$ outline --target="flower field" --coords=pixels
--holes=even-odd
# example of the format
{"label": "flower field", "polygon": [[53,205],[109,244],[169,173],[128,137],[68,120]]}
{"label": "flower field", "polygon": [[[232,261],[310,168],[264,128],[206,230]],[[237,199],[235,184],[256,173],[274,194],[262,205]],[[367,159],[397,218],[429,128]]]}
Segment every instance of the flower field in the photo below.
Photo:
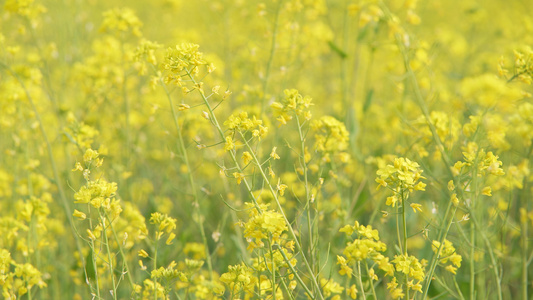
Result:
{"label": "flower field", "polygon": [[400,299],[530,299],[533,294],[533,176],[531,172],[533,149],[533,17],[529,1],[467,0],[431,1],[403,0],[107,0],[0,0],[0,286],[3,299]]}

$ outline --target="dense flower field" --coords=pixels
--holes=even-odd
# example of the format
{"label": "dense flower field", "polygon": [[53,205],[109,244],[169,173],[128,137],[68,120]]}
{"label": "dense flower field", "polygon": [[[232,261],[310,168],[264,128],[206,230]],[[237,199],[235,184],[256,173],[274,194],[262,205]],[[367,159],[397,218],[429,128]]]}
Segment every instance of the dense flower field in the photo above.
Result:
{"label": "dense flower field", "polygon": [[533,216],[531,160],[533,148],[533,19],[529,1],[467,0],[431,1],[401,0],[131,0],[0,0],[0,286],[3,299],[525,299],[533,295]]}

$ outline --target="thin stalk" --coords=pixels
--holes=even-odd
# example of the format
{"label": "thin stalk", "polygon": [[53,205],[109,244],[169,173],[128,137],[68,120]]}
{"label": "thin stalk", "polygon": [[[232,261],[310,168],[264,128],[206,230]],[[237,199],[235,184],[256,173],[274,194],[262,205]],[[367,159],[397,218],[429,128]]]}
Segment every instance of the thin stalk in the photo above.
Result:
{"label": "thin stalk", "polygon": [[[438,278],[434,279],[447,291],[442,293],[444,294],[447,293],[451,294],[449,296],[454,298],[456,299],[460,297],[444,282],[440,279]],[[434,297],[437,298],[439,297]]]}
{"label": "thin stalk", "polygon": [[292,227],[292,225],[287,218],[282,207],[277,194],[273,187],[269,182],[268,178],[262,167],[260,162],[253,149],[246,139],[243,138],[245,145],[250,152],[254,161],[259,167],[258,168],[263,179],[266,183],[277,205],[279,211],[283,217],[285,222],[287,225],[290,234],[295,243],[296,249],[301,252],[302,258],[311,278],[313,283],[317,290],[316,292],[320,297],[320,299],[324,299],[320,291],[320,285],[318,284],[317,277],[311,267],[309,263],[307,258],[304,253],[300,243]]}
{"label": "thin stalk", "polygon": [[362,280],[362,276],[360,264],[360,261],[357,262],[358,276],[358,282],[360,286],[362,296],[363,300],[366,300],[366,295],[363,284]]}
{"label": "thin stalk", "polygon": [[[441,252],[444,246],[443,240],[445,239],[453,222],[453,217],[458,207],[454,206],[454,210],[451,217],[450,216],[446,228],[442,230],[439,234],[438,240],[440,243],[440,245],[433,257],[431,261],[430,267],[428,272],[426,275],[426,281],[424,289],[424,293],[422,299],[426,299],[428,294],[429,288],[431,284],[432,278],[440,257]],[[450,213],[452,202],[450,201],[446,210],[444,220],[448,220],[448,214]]]}
{"label": "thin stalk", "polygon": [[28,300],[32,300],[31,286],[30,288],[29,283],[29,282],[28,280],[26,286],[27,292],[27,296]]}
{"label": "thin stalk", "polygon": [[281,282],[286,293],[289,298],[290,299],[294,300],[295,299],[285,281],[286,280],[281,280]]}
{"label": "thin stalk", "polygon": [[[274,253],[272,247],[272,243],[270,239],[269,244],[269,249],[271,261],[271,276],[272,284],[271,282],[272,290],[272,296],[274,300],[276,300],[276,268],[275,264]],[[280,248],[279,252],[280,251],[281,252],[284,250]],[[266,265],[266,261],[265,259],[265,263]],[[268,270],[268,266],[267,264],[267,268]]]}
{"label": "thin stalk", "polygon": [[[159,236],[159,230],[156,231],[155,240],[154,254],[153,265],[153,269],[154,271],[157,270],[157,258],[158,254]],[[155,277],[153,278],[154,292],[154,300],[158,300],[157,293],[157,277]]]}
{"label": "thin stalk", "polygon": [[[461,291],[457,281],[456,276],[454,276],[453,279],[454,281],[454,285],[457,291],[458,295],[461,300],[465,300],[464,296]],[[471,299],[473,299],[472,297]]]}
{"label": "thin stalk", "polygon": [[[129,98],[127,92],[127,68],[126,63],[123,59],[122,64],[122,70],[123,70],[121,91],[124,103],[125,117],[125,125],[124,132],[126,140],[125,154],[126,162],[127,166],[131,160],[131,147],[132,149],[131,140],[131,135],[130,137],[131,129],[130,122],[131,108]],[[120,46],[121,52],[121,57],[125,57],[124,43],[121,42]]]}
{"label": "thin stalk", "polygon": [[305,291],[311,299],[316,299],[312,291],[311,292],[305,283],[304,283],[302,279],[299,275],[297,271],[294,267],[290,262],[290,261],[284,252],[285,251],[280,251],[291,271],[294,275],[296,279],[304,289]]}
{"label": "thin stalk", "polygon": [[496,281],[497,282],[496,286],[498,297],[499,300],[503,300],[501,285],[501,280],[500,275],[498,269],[498,265],[495,258],[494,253],[489,240],[488,238],[481,227],[474,214],[470,213],[472,219],[477,230],[479,230],[479,233],[487,248],[491,262]]}
{"label": "thin stalk", "polygon": [[475,227],[473,222],[471,222],[470,225],[470,242],[471,246],[470,251],[470,256],[469,260],[470,266],[470,299],[475,299],[475,263],[474,259],[475,253]]}
{"label": "thin stalk", "polygon": [[528,256],[527,258],[528,250],[528,226],[527,219],[525,222],[521,222],[521,233],[522,263],[522,288],[521,290],[522,294],[522,298],[523,300],[527,300],[528,298]]}
{"label": "thin stalk", "polygon": [[268,85],[268,83],[275,54],[277,38],[280,12],[283,1],[284,0],[280,0],[276,9],[276,14],[273,29],[272,41],[271,44],[269,57],[266,68],[265,75],[263,82],[263,92],[261,104],[261,113],[264,113],[265,109],[266,96]]}
{"label": "thin stalk", "polygon": [[[348,100],[349,98],[348,88],[347,63],[345,62],[346,56],[341,56],[340,71],[340,80],[342,95],[342,102],[347,110],[346,112],[347,114],[345,117],[348,124],[348,128],[353,129],[356,122],[356,115],[355,115],[353,102]],[[349,11],[348,8],[349,1],[345,0],[344,9],[342,31],[343,29],[342,38],[342,43],[343,51],[347,51],[348,45],[351,38],[349,35],[348,16]]]}
{"label": "thin stalk", "polygon": [[117,286],[115,280],[113,263],[112,262],[111,250],[110,250],[108,237],[107,235],[106,220],[102,215],[100,212],[100,217],[103,227],[103,235],[105,243],[108,259],[109,270],[112,281],[113,295],[113,299],[117,299]]}
{"label": "thin stalk", "polygon": [[399,220],[400,218],[400,214],[399,210],[400,210],[399,206],[397,206],[396,221],[396,229],[397,233],[398,245],[400,248],[400,252],[403,253],[404,253],[402,240],[401,238],[400,229],[400,225]]}
{"label": "thin stalk", "polygon": [[303,167],[305,190],[306,199],[307,203],[307,220],[309,244],[309,248],[310,258],[312,266],[313,271],[316,272],[315,258],[313,237],[314,229],[311,223],[311,200],[309,196],[308,174],[307,171],[307,163],[305,160],[305,138],[302,132],[300,121],[297,115],[296,116],[298,131],[300,139],[301,153],[300,157],[301,161],[301,166]]}
{"label": "thin stalk", "polygon": [[404,193],[403,189],[401,193],[402,203],[402,214],[403,234],[403,253],[407,258],[407,238],[408,238],[407,234],[406,215],[405,209],[406,203],[406,199],[404,199]]}
{"label": "thin stalk", "polygon": [[201,236],[205,249],[206,260],[208,268],[210,280],[213,281],[213,271],[211,257],[205,232],[205,229],[203,225],[203,220],[201,214],[198,192],[196,186],[188,156],[185,144],[183,140],[181,128],[179,124],[178,119],[173,100],[166,86],[160,77],[160,82],[163,87],[168,99],[172,114],[174,122],[178,135],[178,147],[182,153],[183,160],[189,172],[187,172],[190,187],[193,193],[194,200],[197,217],[197,222],[200,228],[200,232]]}
{"label": "thin stalk", "polygon": [[[378,299],[376,293],[373,282],[373,280],[374,279],[370,278],[370,284],[372,295],[373,295],[375,300],[377,300]],[[370,274],[367,261],[365,259],[365,266],[367,274]]]}
{"label": "thin stalk", "polygon": [[[324,299],[320,290],[320,286],[317,281],[316,276],[310,266],[307,258],[305,255],[291,224],[287,218],[282,207],[276,192],[270,183],[267,175],[264,171],[263,168],[259,167],[260,172],[263,179],[267,184],[279,210],[282,215],[287,226],[291,237],[294,240],[296,248],[301,253],[303,261],[311,275],[312,282],[317,289],[317,293],[321,299]],[[206,96],[201,92],[199,92],[207,107],[209,112],[208,113],[213,125],[215,126],[221,139],[225,141],[225,136],[223,131]],[[260,213],[262,213],[253,194],[252,188],[245,177],[243,181],[254,204]],[[247,143],[246,139],[243,139],[247,148],[250,150],[254,162],[260,167],[261,163],[258,159],[253,148]],[[234,151],[228,151],[230,154],[232,159],[239,171],[242,171]],[[197,83],[191,73],[187,69],[187,74],[190,80],[196,85]]]}
{"label": "thin stalk", "polygon": [[[446,152],[444,146],[430,117],[429,112],[422,94],[415,74],[410,65],[410,61],[407,52],[400,36],[396,34],[395,38],[403,60],[404,68],[406,72],[406,78],[409,79],[412,87],[417,105],[419,106],[431,132],[433,139],[436,144],[446,168],[449,177],[453,179],[456,186],[461,186],[459,181],[451,169],[453,165],[451,159]],[[422,299],[426,299],[433,274],[441,251],[443,246],[443,241],[447,235],[450,227],[453,222],[453,217],[457,208],[456,206],[451,217],[447,217],[452,204],[450,200],[443,220],[449,220],[445,230],[439,232],[439,237],[440,247],[435,255],[431,265],[430,270],[426,276],[426,285],[424,289],[424,295]],[[392,19],[392,15],[383,1],[380,1],[380,6],[387,17],[387,18]],[[462,196],[462,190],[458,189]]]}
{"label": "thin stalk", "polygon": [[[407,238],[406,215],[405,211],[406,201],[404,191],[403,189],[401,190],[402,212],[403,236],[403,253],[405,257],[406,260],[408,256],[407,245]],[[409,278],[409,276],[405,276],[405,285],[406,299],[410,299],[410,294],[408,286]]]}
{"label": "thin stalk", "polygon": [[112,224],[112,222],[110,222],[110,225],[109,225],[111,229],[116,242],[117,242],[119,249],[119,251],[123,260],[123,266],[125,269],[126,274],[131,288],[133,289],[134,287],[134,283],[130,273],[129,268],[127,263],[127,259],[124,253],[123,248],[121,245],[115,230]]}
{"label": "thin stalk", "polygon": [[[92,251],[91,256],[92,261],[94,268],[94,274],[95,278],[94,278],[96,286],[96,293],[97,299],[101,299],[100,295],[98,271],[96,258],[95,247],[94,248],[95,245],[94,240],[91,239],[90,247]],[[81,257],[81,253],[80,251],[80,255]]]}

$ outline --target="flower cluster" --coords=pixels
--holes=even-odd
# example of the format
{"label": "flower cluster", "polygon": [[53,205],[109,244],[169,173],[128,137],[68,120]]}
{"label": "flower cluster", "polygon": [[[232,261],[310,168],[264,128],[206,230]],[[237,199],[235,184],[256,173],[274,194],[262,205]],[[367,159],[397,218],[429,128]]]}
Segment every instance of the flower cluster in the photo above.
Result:
{"label": "flower cluster", "polygon": [[152,66],[156,66],[157,64],[156,50],[163,46],[156,42],[148,41],[150,40],[143,39],[137,47],[134,52],[134,59],[137,63],[136,68],[141,76],[142,75],[146,74],[147,70],[146,62],[152,65]]}
{"label": "flower cluster", "polygon": [[387,165],[380,168],[377,172],[378,177],[375,182],[379,183],[378,188],[382,186],[389,188],[393,192],[393,196],[387,198],[387,205],[394,207],[400,198],[401,202],[409,197],[409,193],[415,190],[424,191],[426,184],[418,180],[426,178],[421,175],[423,171],[419,168],[419,164],[406,158],[395,158],[393,165]]}
{"label": "flower cluster", "polygon": [[333,117],[329,116],[324,116],[319,119],[312,122],[311,126],[315,132],[315,146],[318,151],[324,153],[334,153],[344,151],[348,148],[349,134],[344,124]]}
{"label": "flower cluster", "polygon": [[310,120],[312,115],[309,109],[313,104],[312,99],[308,96],[302,96],[296,89],[284,90],[285,97],[279,102],[274,102],[271,104],[274,114],[277,118],[277,119],[281,124],[285,124],[293,118],[293,114],[306,120]]}
{"label": "flower cluster", "polygon": [[[514,50],[514,65],[513,70],[514,72],[509,80],[510,81],[517,79],[527,84],[531,84],[533,81],[533,51],[530,46],[525,46],[520,49]],[[502,76],[508,75],[509,71],[505,65],[505,61],[503,57],[499,60],[498,68],[499,74]]]}
{"label": "flower cluster", "polygon": [[162,239],[161,238],[165,233],[169,235],[166,241],[166,245],[170,245],[175,237],[175,235],[172,231],[176,228],[176,224],[177,220],[168,216],[168,215],[156,212],[152,213],[149,222],[157,226],[156,240]]}
{"label": "flower cluster", "polygon": [[[422,264],[415,256],[405,254],[401,255],[396,255],[392,261],[394,263],[396,271],[402,273],[410,279],[412,279],[411,281],[407,280],[408,282],[407,287],[408,289],[422,293],[422,288],[421,281],[424,280],[425,272],[423,264],[425,262],[424,260]],[[413,283],[415,279],[418,282]]]}
{"label": "flower cluster", "polygon": [[12,259],[9,251],[5,249],[0,249],[0,280],[3,299],[15,299],[28,293],[31,288],[35,286],[42,288],[47,286],[42,277],[42,273],[32,265],[28,263],[22,264],[18,264]]}
{"label": "flower cluster", "polygon": [[134,36],[141,36],[141,32],[140,29],[143,24],[138,18],[133,10],[128,8],[114,8],[116,9],[109,10],[103,13],[104,19],[101,26],[100,30],[104,32],[110,32],[119,35],[123,33],[127,33],[131,32]]}
{"label": "flower cluster", "polygon": [[151,278],[154,279],[162,280],[171,281],[175,279],[178,279],[183,282],[187,282],[188,280],[186,274],[181,271],[177,270],[177,265],[175,261],[173,261],[166,267],[167,268],[163,267],[158,268],[160,269],[152,270],[151,274]]}
{"label": "flower cluster", "polygon": [[460,161],[456,162],[452,169],[456,175],[458,175],[465,172],[469,169],[475,169],[479,176],[489,174],[497,176],[501,176],[505,174],[505,173],[501,167],[502,163],[499,159],[499,157],[495,155],[491,151],[487,152],[483,149],[479,149],[478,145],[473,142],[469,142],[463,151],[464,161]]}
{"label": "flower cluster", "polygon": [[[188,90],[183,80],[184,77],[192,76],[198,74],[201,66],[208,66],[208,72],[214,71],[214,67],[206,62],[203,57],[203,53],[199,51],[199,45],[191,43],[184,43],[177,45],[173,48],[168,48],[162,68],[168,72],[164,78],[164,82],[168,84],[171,83],[175,84],[183,88],[184,92]],[[198,89],[202,91],[201,86],[201,82],[192,86],[191,89]]]}
{"label": "flower cluster", "polygon": [[[457,253],[455,248],[451,242],[446,239],[444,241],[444,245],[441,246],[441,243],[435,240],[432,243],[432,249],[434,253],[437,253],[442,246],[442,248],[439,257],[440,257],[439,261],[442,265],[446,265],[445,269],[455,275],[457,271],[457,269],[461,267],[462,256]],[[451,263],[447,265],[447,263]]]}
{"label": "flower cluster", "polygon": [[[256,118],[256,116],[249,117],[248,112],[243,111],[238,114],[233,114],[228,117],[224,124],[232,133],[238,132],[243,134],[246,132],[251,132],[253,137],[260,139],[266,136],[268,132],[268,127],[263,126],[263,121]],[[229,145],[232,145],[231,142],[232,141],[231,137],[226,137],[226,143],[230,143],[225,146],[226,151],[230,151],[227,149],[233,149]]]}
{"label": "flower cluster", "polygon": [[249,209],[249,220],[243,224],[245,237],[249,243],[248,249],[252,249],[264,247],[263,239],[267,239],[271,238],[272,243],[280,243],[282,233],[288,229],[282,214],[273,210],[268,210],[268,204],[260,204],[261,212],[254,208],[255,206],[250,203],[245,203]]}
{"label": "flower cluster", "polygon": [[378,177],[375,181],[381,186],[387,187],[396,192],[407,191],[411,192],[414,190],[419,190],[423,191],[426,185],[418,180],[426,178],[421,175],[423,171],[419,168],[419,164],[410,160],[407,158],[396,158],[393,165],[388,165],[385,167],[378,170],[377,173]]}
{"label": "flower cluster", "polygon": [[243,290],[245,291],[252,292],[254,288],[257,283],[257,278],[254,274],[254,270],[243,263],[228,267],[228,271],[220,276],[220,281],[224,282],[229,286],[231,291],[239,292]]}
{"label": "flower cluster", "polygon": [[4,9],[8,12],[13,14],[17,14],[21,16],[26,17],[29,19],[33,19],[37,17],[43,13],[47,11],[47,10],[43,5],[34,3],[34,0],[28,0],[24,1],[18,0],[7,0],[4,4]]}
{"label": "flower cluster", "polygon": [[357,234],[358,238],[348,243],[343,252],[344,256],[337,256],[337,264],[341,266],[341,270],[338,272],[342,275],[346,275],[351,278],[352,274],[352,269],[347,265],[352,263],[370,259],[377,263],[380,269],[384,271],[389,275],[393,275],[393,266],[389,263],[389,259],[382,255],[381,253],[385,252],[387,248],[385,243],[381,242],[379,236],[379,232],[370,225],[366,226],[360,224],[356,220],[354,226],[347,225],[340,229],[339,232],[344,232],[347,236],[351,236],[354,232]]}
{"label": "flower cluster", "polygon": [[330,279],[322,278],[320,282],[320,283],[322,287],[324,296],[327,297],[331,297],[333,293],[334,294],[338,294],[329,299],[336,300],[340,300],[341,298],[340,294],[344,291],[344,289],[340,284],[336,282],[331,278]]}
{"label": "flower cluster", "polygon": [[[273,266],[278,269],[285,268],[289,268],[287,261],[294,267],[296,266],[297,260],[287,247],[292,247],[294,246],[289,245],[285,245],[286,247],[281,247],[280,249],[274,250],[272,254],[265,257],[252,258],[253,264],[253,268],[259,271],[273,270]],[[291,279],[295,276],[293,274],[288,277]],[[283,251],[283,254],[280,252]],[[287,257],[287,260],[284,258]]]}

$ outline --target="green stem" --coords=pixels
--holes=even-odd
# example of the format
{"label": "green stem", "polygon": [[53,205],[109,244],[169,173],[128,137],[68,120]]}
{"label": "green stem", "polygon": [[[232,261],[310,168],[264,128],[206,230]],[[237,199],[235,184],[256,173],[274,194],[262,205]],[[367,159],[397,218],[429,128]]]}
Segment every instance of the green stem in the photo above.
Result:
{"label": "green stem", "polygon": [[[317,293],[320,299],[324,299],[320,291],[320,287],[308,261],[304,253],[290,222],[288,220],[279,200],[278,195],[269,182],[268,177],[261,166],[260,162],[256,156],[254,151],[244,138],[243,140],[250,151],[254,161],[258,165],[263,179],[267,184],[279,210],[289,230],[290,237],[294,240],[296,248],[301,254],[303,260],[310,274],[311,280],[313,284],[317,289]],[[201,92],[199,92],[209,112],[208,113],[212,123],[216,128],[221,139],[225,141],[225,136],[223,131],[206,96]],[[252,200],[257,210],[262,214],[262,212],[253,194],[252,188],[246,178],[242,179]],[[228,151],[235,165],[240,172],[242,172],[242,168],[241,168],[234,151]],[[189,79],[196,85],[197,83],[195,79],[190,72],[191,71],[186,70]]]}
{"label": "green stem", "polygon": [[404,253],[402,240],[401,238],[400,229],[400,225],[399,221],[400,217],[400,213],[399,210],[400,210],[399,206],[397,206],[396,221],[396,229],[397,233],[398,245],[400,247],[400,251],[402,254]]}
{"label": "green stem", "polygon": [[275,19],[273,27],[273,33],[269,57],[266,68],[265,75],[263,82],[263,92],[261,104],[261,113],[264,113],[265,109],[266,96],[268,85],[268,83],[275,54],[278,29],[279,19],[281,8],[283,1],[284,0],[280,0],[277,7]]}
{"label": "green stem", "polygon": [[[458,179],[454,174],[452,170],[453,165],[451,159],[446,152],[444,146],[430,117],[429,111],[425,103],[424,97],[423,97],[415,74],[410,65],[410,61],[407,52],[400,36],[396,34],[395,38],[402,57],[407,79],[409,79],[414,93],[416,102],[421,110],[431,132],[433,139],[436,144],[446,168],[449,177],[453,179],[456,186],[460,187],[461,185]],[[443,241],[446,237],[453,220],[457,207],[455,207],[454,212],[451,217],[447,217],[452,204],[450,200],[443,220],[449,219],[448,223],[445,229],[439,232],[439,238],[440,246],[432,261],[429,273],[426,276],[426,281],[423,299],[426,299],[431,281],[438,259],[438,257],[443,246]],[[388,19],[392,19],[392,15],[386,5],[380,0],[380,6]],[[463,200],[462,189],[459,189]],[[498,287],[499,290],[502,287]]]}
{"label": "green stem", "polygon": [[301,155],[300,154],[301,166],[303,167],[305,190],[307,205],[307,224],[308,228],[309,248],[309,253],[313,271],[316,272],[315,258],[313,237],[314,229],[311,223],[311,198],[309,195],[308,174],[307,169],[307,163],[305,159],[305,138],[302,132],[301,124],[299,119],[297,115],[296,116],[297,124],[299,136],[300,137]]}
{"label": "green stem", "polygon": [[[320,287],[312,270],[298,240],[290,222],[289,222],[284,213],[278,198],[277,194],[273,189],[272,185],[268,184],[270,191],[273,196],[278,207],[288,227],[291,238],[295,241],[295,245],[298,251],[301,252],[302,258],[306,266],[310,272],[313,284],[317,287],[317,293],[320,297],[320,299],[324,299],[320,291]],[[208,100],[202,92],[200,92],[201,97],[203,98],[204,102],[208,109],[208,113],[213,125],[214,125],[218,132],[221,139],[224,140],[225,136],[223,131]],[[243,181],[256,209],[261,213],[262,212],[253,194],[252,188],[246,178],[243,178]],[[241,168],[234,151],[228,151],[237,169],[242,173],[242,168]],[[256,156],[255,157],[254,151],[249,144],[245,144],[252,154],[254,160],[259,167],[261,164]],[[261,174],[264,181],[268,183],[268,178],[264,170],[260,167]],[[187,71],[188,76],[195,85],[197,82],[189,71]],[[246,142],[246,138],[242,140]]]}
{"label": "green stem", "polygon": [[475,216],[475,215],[470,212],[471,218],[473,221],[476,228],[476,230],[478,230],[481,237],[484,242],[489,254],[490,260],[491,260],[492,268],[496,281],[496,286],[498,297],[499,300],[503,300],[501,285],[501,280],[500,275],[498,269],[498,265],[490,242],[484,231],[484,228],[481,227]]}
{"label": "green stem", "polygon": [[166,86],[160,77],[160,82],[163,87],[170,105],[175,126],[177,131],[178,137],[178,147],[182,153],[183,160],[188,170],[188,178],[190,187],[193,193],[194,201],[194,205],[197,217],[197,222],[200,228],[200,233],[205,249],[206,260],[208,268],[210,280],[213,281],[213,271],[211,257],[206,236],[201,213],[198,193],[188,156],[185,144],[183,140],[181,128],[179,124],[178,119],[173,100]]}
{"label": "green stem", "polygon": [[112,224],[112,222],[110,222],[110,225],[109,225],[112,231],[114,237],[119,249],[119,251],[123,260],[123,267],[125,268],[125,272],[129,282],[131,288],[133,289],[134,287],[134,283],[127,263],[127,259],[124,253],[123,248],[121,245],[115,230]]}
{"label": "green stem", "polygon": [[[378,299],[376,293],[373,282],[373,279],[372,278],[368,279],[370,280],[370,284],[372,295],[373,295],[375,300],[377,300]],[[365,259],[365,266],[367,274],[370,274],[367,261]]]}
{"label": "green stem", "polygon": [[[156,231],[155,240],[154,254],[153,265],[153,269],[154,271],[157,270],[157,258],[158,254],[159,236],[159,231],[160,230]],[[157,277],[155,277],[153,278],[154,292],[154,300],[157,300]]]}
{"label": "green stem", "polygon": [[527,255],[528,253],[528,224],[526,219],[525,222],[521,222],[521,226],[522,228],[521,232],[522,259],[522,298],[523,300],[527,300],[528,298],[528,259]]}
{"label": "green stem", "polygon": [[[95,278],[94,278],[96,286],[96,293],[97,299],[101,299],[100,295],[99,284],[99,280],[97,262],[97,258],[95,249],[94,245],[95,246],[94,240],[91,240],[90,247],[92,251],[91,250],[91,255],[92,263],[94,267],[94,274]],[[80,251],[80,255],[81,257],[81,253]]]}
{"label": "green stem", "polygon": [[402,215],[403,235],[403,253],[407,258],[407,240],[408,236],[407,235],[406,216],[405,208],[406,204],[406,201],[403,189],[401,192],[402,204]]}
{"label": "green stem", "polygon": [[[462,293],[458,284],[456,276],[453,277],[454,283],[454,285],[457,291],[458,295],[461,300],[465,300],[464,295]],[[471,299],[473,299],[472,297]]]}
{"label": "green stem", "polygon": [[[342,101],[346,110],[346,119],[347,127],[351,129],[355,129],[356,119],[356,115],[355,115],[353,102],[348,100],[348,82],[346,57],[341,55],[340,73],[339,75],[340,77]],[[346,52],[348,47],[348,43],[352,37],[349,36],[348,15],[349,12],[348,7],[349,1],[345,0],[344,9],[343,20],[342,45],[343,49],[342,50]]]}
{"label": "green stem", "polygon": [[[403,241],[403,253],[406,259],[408,258],[407,243],[407,238],[406,215],[405,211],[406,201],[404,191],[402,188],[401,192],[402,210],[401,215],[402,213]],[[409,275],[408,277],[406,274],[405,279],[405,285],[406,299],[410,299],[410,292],[408,286]]]}
{"label": "green stem", "polygon": [[[275,261],[274,257],[274,253],[272,247],[271,237],[270,236],[269,247],[271,263],[271,276],[272,284],[271,282],[272,290],[272,296],[274,300],[276,300],[276,274],[275,276],[276,270]],[[284,250],[280,248],[280,252]],[[267,264],[267,268],[268,270],[268,266]],[[266,265],[266,260],[265,263]]]}
{"label": "green stem", "polygon": [[117,299],[117,286],[115,281],[114,270],[112,259],[111,251],[109,246],[109,242],[107,234],[106,221],[106,217],[105,219],[99,211],[100,216],[101,224],[102,222],[103,229],[102,231],[106,248],[108,259],[109,270],[112,281],[113,295],[113,299]]}
{"label": "green stem", "polygon": [[475,263],[474,259],[475,255],[475,229],[474,224],[472,221],[470,224],[470,255],[469,261],[470,263],[470,299],[475,299]]}
{"label": "green stem", "polygon": [[316,291],[320,298],[320,299],[324,299],[320,291],[320,285],[318,284],[317,277],[312,269],[306,256],[305,255],[291,224],[287,218],[282,207],[277,193],[274,188],[270,183],[266,174],[261,166],[261,163],[255,153],[251,146],[241,133],[245,145],[250,152],[254,161],[257,165],[264,182],[266,182],[269,189],[276,203],[278,209],[281,214],[282,215],[287,226],[292,239],[294,240],[296,248],[301,254],[302,258],[311,278],[313,283],[317,290]]}
{"label": "green stem", "polygon": [[362,274],[360,265],[360,261],[357,261],[358,277],[358,282],[360,286],[362,296],[364,300],[366,300],[366,295],[363,284],[362,279]]}
{"label": "green stem", "polygon": [[451,217],[448,217],[452,206],[452,202],[450,201],[446,210],[444,220],[446,220],[449,218],[446,228],[442,230],[439,234],[438,240],[440,245],[436,252],[433,256],[428,273],[426,275],[426,280],[425,284],[423,298],[421,299],[426,299],[428,294],[429,288],[431,284],[432,278],[437,265],[440,258],[440,255],[444,245],[444,240],[446,237],[453,222],[453,218],[458,207],[455,206]]}
{"label": "green stem", "polygon": [[307,286],[299,275],[297,271],[294,267],[290,262],[290,261],[284,252],[284,251],[281,250],[280,252],[284,258],[285,261],[289,267],[292,273],[305,291],[311,299],[316,299],[316,298],[313,293]]}

